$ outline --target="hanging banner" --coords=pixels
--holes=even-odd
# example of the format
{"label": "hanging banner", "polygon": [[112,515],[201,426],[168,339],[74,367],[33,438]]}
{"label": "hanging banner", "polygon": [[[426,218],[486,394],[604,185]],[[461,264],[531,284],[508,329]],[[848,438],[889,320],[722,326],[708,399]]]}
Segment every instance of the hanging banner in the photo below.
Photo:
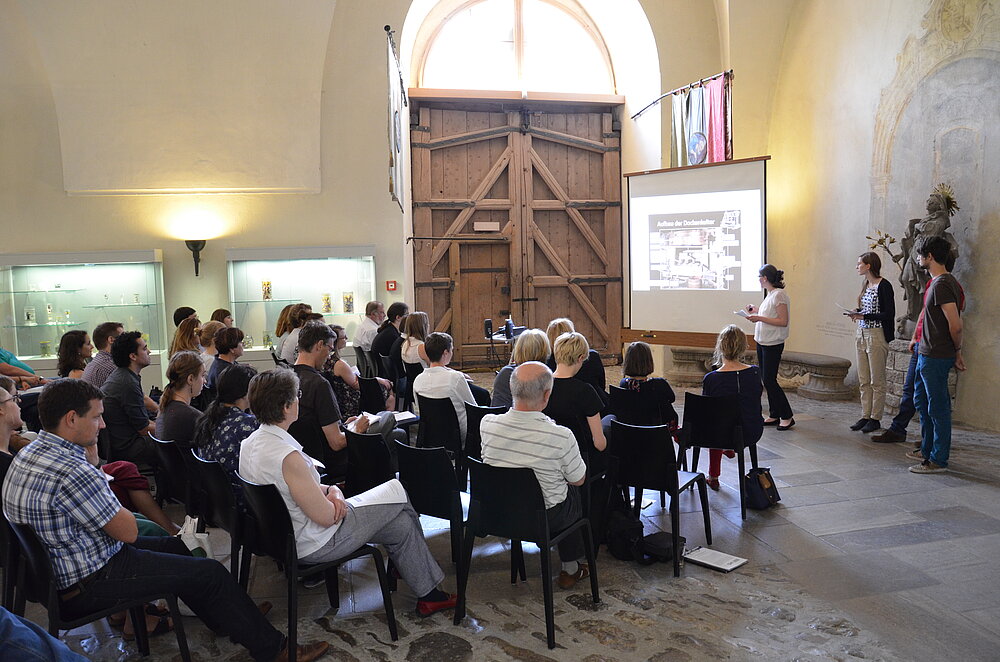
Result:
{"label": "hanging banner", "polygon": [[387,28],[386,38],[387,50],[388,108],[389,176],[389,191],[392,197],[399,205],[402,212],[404,205],[404,176],[402,154],[403,127],[402,123],[406,118],[405,111],[406,101],[402,83],[401,72],[393,45],[392,34]]}

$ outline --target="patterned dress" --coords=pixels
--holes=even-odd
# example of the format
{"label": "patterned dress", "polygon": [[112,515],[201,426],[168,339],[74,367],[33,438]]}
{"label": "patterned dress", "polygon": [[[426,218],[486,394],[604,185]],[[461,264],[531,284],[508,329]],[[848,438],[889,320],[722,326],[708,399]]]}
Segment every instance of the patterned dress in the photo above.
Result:
{"label": "patterned dress", "polygon": [[218,461],[229,475],[237,503],[243,507],[243,495],[242,490],[236,478],[239,466],[240,443],[260,426],[254,415],[244,412],[236,407],[229,407],[224,417],[216,428],[209,442],[197,450],[198,454],[205,460]]}

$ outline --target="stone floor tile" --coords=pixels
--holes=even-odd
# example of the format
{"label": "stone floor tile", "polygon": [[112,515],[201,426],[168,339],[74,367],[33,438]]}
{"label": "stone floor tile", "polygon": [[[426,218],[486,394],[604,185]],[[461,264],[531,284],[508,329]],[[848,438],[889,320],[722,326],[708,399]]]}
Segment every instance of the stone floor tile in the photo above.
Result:
{"label": "stone floor tile", "polygon": [[922,521],[922,518],[889,505],[883,504],[877,499],[868,499],[860,501],[847,501],[807,506],[783,508],[782,515],[792,523],[798,525],[814,535],[826,535],[869,528],[874,528]]}
{"label": "stone floor tile", "polygon": [[811,593],[828,600],[840,600],[858,597],[883,594],[910,589],[938,585],[938,582],[915,567],[905,563],[882,551],[835,555],[799,561],[792,561],[779,565],[780,569]]}

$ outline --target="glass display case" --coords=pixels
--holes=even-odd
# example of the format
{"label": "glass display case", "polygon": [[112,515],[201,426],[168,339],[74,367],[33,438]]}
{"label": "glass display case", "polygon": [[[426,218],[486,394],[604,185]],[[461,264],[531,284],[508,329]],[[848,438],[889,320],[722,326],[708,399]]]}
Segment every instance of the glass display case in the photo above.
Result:
{"label": "glass display case", "polygon": [[289,304],[303,302],[311,305],[314,312],[323,314],[327,323],[343,325],[351,339],[363,317],[366,303],[375,298],[375,246],[362,246],[240,249],[227,249],[231,311],[236,325],[248,335],[247,345],[259,349],[268,349],[276,339],[274,335],[277,319],[282,309]]}
{"label": "glass display case", "polygon": [[126,329],[143,331],[151,350],[155,351],[166,349],[163,308],[162,259],[160,250],[142,251],[110,251],[87,253],[0,254],[0,345],[46,374],[49,362],[53,367],[60,339],[67,330],[80,329],[91,333],[97,324],[107,321],[121,321]]}

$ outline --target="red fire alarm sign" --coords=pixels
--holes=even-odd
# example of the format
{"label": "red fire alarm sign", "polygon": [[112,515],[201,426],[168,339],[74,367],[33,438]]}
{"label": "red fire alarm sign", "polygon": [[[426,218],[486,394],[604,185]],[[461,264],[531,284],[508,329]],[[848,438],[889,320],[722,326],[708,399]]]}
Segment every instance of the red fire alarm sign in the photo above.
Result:
{"label": "red fire alarm sign", "polygon": [[388,280],[390,281],[386,281],[386,290],[391,292],[397,290],[397,281],[393,280]]}

